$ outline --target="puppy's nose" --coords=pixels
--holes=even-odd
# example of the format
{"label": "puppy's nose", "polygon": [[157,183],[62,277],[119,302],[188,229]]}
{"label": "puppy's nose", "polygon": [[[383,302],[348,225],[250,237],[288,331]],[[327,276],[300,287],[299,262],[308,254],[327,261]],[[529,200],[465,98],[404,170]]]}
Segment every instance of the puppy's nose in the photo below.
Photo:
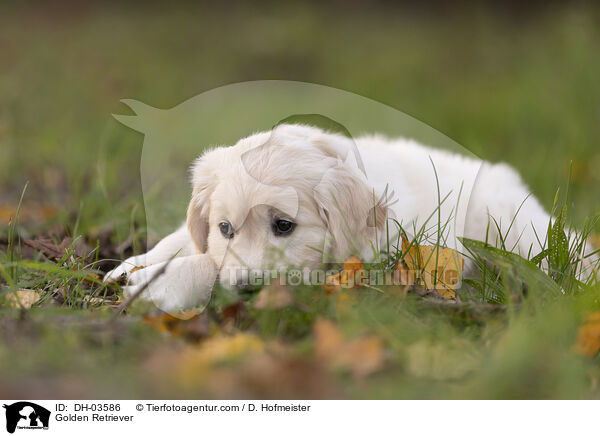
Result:
{"label": "puppy's nose", "polygon": [[254,284],[250,284],[247,283],[243,284],[236,284],[235,287],[238,292],[242,294],[250,295],[255,293],[259,291],[262,287],[262,286]]}
{"label": "puppy's nose", "polygon": [[262,275],[262,271],[257,270],[237,269],[232,271],[233,274],[230,275],[230,282],[237,291],[244,294],[250,294],[256,292],[262,288],[263,282]]}

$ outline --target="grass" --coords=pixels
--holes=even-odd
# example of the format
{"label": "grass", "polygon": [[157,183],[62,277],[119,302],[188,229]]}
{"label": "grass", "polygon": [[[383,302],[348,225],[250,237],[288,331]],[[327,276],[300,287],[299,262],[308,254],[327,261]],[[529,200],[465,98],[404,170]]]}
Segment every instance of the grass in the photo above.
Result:
{"label": "grass", "polygon": [[[515,17],[501,10],[458,10],[442,18],[419,11],[382,7],[375,9],[271,5],[269,16],[242,7],[234,11],[187,5],[178,10],[161,11],[156,7],[123,9],[111,4],[86,8],[71,7],[58,14],[30,6],[1,6],[0,111],[0,207],[0,219],[9,225],[0,229],[0,299],[19,289],[36,289],[42,297],[31,309],[0,307],[0,389],[4,396],[116,398],[168,397],[515,398],[600,398],[598,357],[576,352],[580,329],[589,315],[600,310],[600,286],[576,281],[584,241],[570,230],[577,227],[585,235],[598,234],[599,136],[598,112],[600,56],[596,54],[600,36],[594,23],[600,11],[592,5],[549,6],[532,17]],[[240,298],[218,291],[204,315],[184,322],[156,314],[140,300],[115,317],[119,287],[100,284],[101,274],[110,266],[105,260],[144,251],[147,236],[139,168],[142,137],[111,120],[110,114],[123,112],[118,100],[131,96],[158,107],[171,107],[195,94],[227,83],[266,78],[312,81],[352,91],[391,105],[426,122],[484,158],[516,165],[535,194],[557,216],[543,250],[521,259],[499,240],[497,248],[465,240],[466,252],[482,270],[481,278],[467,283],[477,292],[459,292],[460,305],[397,289],[347,289],[329,296],[319,287],[295,288],[291,305],[257,309],[255,296]],[[24,242],[42,235],[67,248],[57,257],[42,255]],[[415,229],[416,242],[439,235],[444,225],[433,213],[431,228]],[[396,244],[382,268],[391,268],[400,256]],[[557,180],[571,180],[569,189],[556,196]],[[341,359],[319,350],[321,342],[330,343]],[[355,365],[360,362],[377,362],[370,371]],[[322,325],[323,319],[334,321],[333,332]]]}

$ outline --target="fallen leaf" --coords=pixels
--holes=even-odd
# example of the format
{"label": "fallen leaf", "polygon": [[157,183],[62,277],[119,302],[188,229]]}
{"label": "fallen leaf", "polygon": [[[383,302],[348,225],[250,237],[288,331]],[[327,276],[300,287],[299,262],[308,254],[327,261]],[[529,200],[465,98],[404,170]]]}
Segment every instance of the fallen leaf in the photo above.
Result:
{"label": "fallen leaf", "polygon": [[272,283],[262,289],[259,293],[253,306],[257,309],[279,309],[290,306],[294,303],[294,298],[289,287],[278,283]]}
{"label": "fallen leaf", "polygon": [[43,253],[47,257],[51,259],[60,258],[64,255],[64,250],[57,245],[50,239],[39,239],[37,240],[24,240],[25,244]]}
{"label": "fallen leaf", "polygon": [[177,358],[175,372],[179,381],[184,384],[189,382],[194,383],[202,380],[204,376],[208,375],[208,371],[215,365],[221,363],[237,359],[243,356],[259,353],[264,350],[264,344],[260,338],[253,334],[239,332],[231,336],[227,336],[219,334],[202,342],[198,345],[186,347]]}
{"label": "fallen leaf", "polygon": [[222,316],[223,325],[232,327],[237,325],[248,317],[248,311],[244,302],[239,301],[225,307],[222,312],[221,316]]}
{"label": "fallen leaf", "polygon": [[168,332],[172,335],[178,337],[184,337],[191,340],[198,340],[209,336],[210,332],[210,321],[207,314],[199,314],[194,310],[177,313],[177,317],[167,313],[161,313],[151,314],[144,316],[143,321],[146,324],[161,332]]}
{"label": "fallen leaf", "polygon": [[365,282],[365,278],[364,264],[361,259],[355,256],[352,256],[345,261],[343,267],[341,281],[342,286],[346,287],[351,288],[359,286]]}
{"label": "fallen leaf", "polygon": [[591,234],[590,241],[591,243],[595,250],[600,248],[600,234],[593,234],[592,236]]}
{"label": "fallen leaf", "polygon": [[432,246],[427,246],[411,243],[403,236],[402,248],[405,255],[403,259],[410,273],[414,274],[415,282],[422,286],[428,290],[435,290],[443,297],[449,299],[455,298],[455,291],[460,282],[461,277],[464,266],[464,260],[462,256],[454,250],[447,248]]}
{"label": "fallen leaf", "polygon": [[342,334],[332,321],[322,319],[318,319],[313,326],[313,332],[315,340],[315,354],[317,358],[326,360],[329,358],[338,350],[343,346],[344,339]]}
{"label": "fallen leaf", "polygon": [[583,324],[579,327],[576,343],[575,345],[577,352],[585,356],[592,357],[596,355],[600,350],[600,312],[594,312],[586,318]]}
{"label": "fallen leaf", "polygon": [[371,335],[355,339],[348,343],[346,345],[338,358],[338,362],[341,366],[350,367],[354,375],[360,377],[368,375],[376,371],[382,366],[383,360],[383,348],[382,341],[376,336]]}
{"label": "fallen leaf", "polygon": [[79,237],[74,243],[70,237],[65,237],[59,245],[56,245],[52,239],[46,238],[41,238],[34,240],[24,240],[25,244],[41,252],[49,259],[61,259],[71,247],[76,257],[85,258],[91,253],[92,249]]}
{"label": "fallen leaf", "polygon": [[99,284],[101,283],[100,279],[98,275],[94,273],[88,273],[86,278],[83,278],[82,281],[89,286],[93,286],[95,284]]}
{"label": "fallen leaf", "polygon": [[406,292],[409,286],[415,285],[415,273],[405,266],[403,262],[399,261],[395,268],[397,275],[396,277],[393,277],[394,281],[392,286],[400,286],[404,288],[404,292]]}
{"label": "fallen leaf", "polygon": [[19,290],[5,295],[5,305],[12,308],[27,309],[31,308],[35,303],[39,301],[41,297],[38,292],[31,290]]}
{"label": "fallen leaf", "polygon": [[314,328],[315,346],[315,357],[326,365],[333,369],[349,370],[355,377],[363,377],[377,371],[383,365],[383,346],[382,342],[378,337],[371,335],[364,336],[356,338],[350,341],[346,341],[338,328],[333,322],[324,319],[320,319],[315,322]]}
{"label": "fallen leaf", "polygon": [[325,283],[323,286],[326,295],[332,295],[333,293],[341,291],[342,287],[341,286],[341,275],[339,272],[338,274],[327,276],[326,279]]}
{"label": "fallen leaf", "polygon": [[336,393],[328,373],[322,366],[312,360],[293,355],[275,356],[270,352],[270,344],[267,344],[267,352],[254,354],[246,359],[240,367],[232,368],[214,368],[207,380],[207,390],[218,398],[247,398],[326,399],[337,398]]}
{"label": "fallen leaf", "polygon": [[350,289],[362,286],[366,283],[366,273],[363,261],[359,258],[355,256],[350,256],[344,263],[342,267],[342,271],[338,274],[327,276],[324,288],[326,295],[330,295],[343,289]]}

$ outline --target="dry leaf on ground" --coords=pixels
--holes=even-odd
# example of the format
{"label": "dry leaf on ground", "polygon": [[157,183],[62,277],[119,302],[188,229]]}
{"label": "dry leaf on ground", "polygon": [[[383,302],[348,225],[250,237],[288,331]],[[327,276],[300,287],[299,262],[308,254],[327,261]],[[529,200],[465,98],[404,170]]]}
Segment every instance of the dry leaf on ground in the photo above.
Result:
{"label": "dry leaf on ground", "polygon": [[323,286],[326,295],[332,295],[333,293],[341,291],[342,287],[341,286],[341,274],[334,274],[336,275],[331,275],[326,277],[326,280],[324,285]]}
{"label": "dry leaf on ground", "polygon": [[261,290],[257,296],[254,306],[255,309],[279,309],[290,306],[294,303],[294,298],[290,289],[288,286],[277,283],[272,283]]}
{"label": "dry leaf on ground", "polygon": [[594,312],[586,318],[586,319],[579,329],[575,346],[577,352],[585,356],[592,357],[596,355],[600,350],[600,312]]}
{"label": "dry leaf on ground", "polygon": [[208,337],[210,333],[210,321],[207,314],[202,314],[198,315],[197,312],[190,312],[188,317],[176,317],[166,313],[147,315],[143,318],[144,323],[161,332],[168,332],[175,336],[181,336],[194,341]]}
{"label": "dry leaf on ground", "polygon": [[450,299],[455,297],[455,291],[460,282],[460,280],[464,266],[464,259],[459,253],[452,249],[440,247],[419,245],[415,243],[409,243],[407,239],[403,237],[402,249],[405,254],[404,259],[409,271],[415,274],[415,282],[429,290],[436,290],[442,297]]}
{"label": "dry leaf on ground", "polygon": [[340,273],[326,277],[326,281],[324,288],[327,295],[330,295],[341,290],[343,288],[349,289],[358,287],[365,283],[366,274],[363,261],[356,256],[352,256],[344,262],[342,270]]}
{"label": "dry leaf on ground", "polygon": [[592,251],[598,249],[600,249],[600,234],[594,234],[589,238],[592,246]]}
{"label": "dry leaf on ground", "polygon": [[65,237],[59,245],[55,244],[53,240],[48,238],[41,238],[34,240],[24,240],[23,242],[27,245],[41,252],[45,256],[50,259],[59,259],[63,257],[71,247],[75,255],[81,258],[86,258],[93,250],[80,238],[74,242],[70,237]]}
{"label": "dry leaf on ground", "polygon": [[199,345],[186,347],[177,357],[173,371],[180,383],[184,385],[202,382],[214,365],[225,362],[237,359],[243,356],[255,354],[263,352],[265,346],[262,340],[257,336],[253,334],[239,332],[231,336],[219,334],[200,343]]}
{"label": "dry leaf on ground", "polygon": [[365,376],[380,369],[383,363],[383,345],[381,341],[378,337],[370,335],[361,337],[346,341],[338,328],[333,322],[323,319],[318,319],[314,326],[315,348],[315,358],[333,369],[340,369],[349,371],[356,376],[360,377]]}
{"label": "dry leaf on ground", "polygon": [[34,304],[40,300],[40,295],[38,292],[31,290],[19,290],[5,295],[5,305],[12,308],[20,308],[27,309],[31,308]]}

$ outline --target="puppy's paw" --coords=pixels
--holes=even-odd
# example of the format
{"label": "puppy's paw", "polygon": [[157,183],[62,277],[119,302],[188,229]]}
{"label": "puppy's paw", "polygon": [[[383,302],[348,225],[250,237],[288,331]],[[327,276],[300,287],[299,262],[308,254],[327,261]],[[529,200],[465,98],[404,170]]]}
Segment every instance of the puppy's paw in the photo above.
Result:
{"label": "puppy's paw", "polygon": [[118,266],[104,275],[103,282],[117,282],[122,280],[123,283],[127,283],[130,279],[131,275],[137,271],[142,269],[146,266],[142,264],[142,259],[139,258],[139,256],[135,256],[129,258],[124,261]]}
{"label": "puppy's paw", "polygon": [[217,267],[208,255],[203,254],[180,258],[176,258],[169,262],[165,262],[138,269],[130,273],[127,285],[122,288],[126,298],[130,298],[137,294],[143,299],[151,301],[162,310],[170,313],[206,305],[210,298],[217,274]]}

